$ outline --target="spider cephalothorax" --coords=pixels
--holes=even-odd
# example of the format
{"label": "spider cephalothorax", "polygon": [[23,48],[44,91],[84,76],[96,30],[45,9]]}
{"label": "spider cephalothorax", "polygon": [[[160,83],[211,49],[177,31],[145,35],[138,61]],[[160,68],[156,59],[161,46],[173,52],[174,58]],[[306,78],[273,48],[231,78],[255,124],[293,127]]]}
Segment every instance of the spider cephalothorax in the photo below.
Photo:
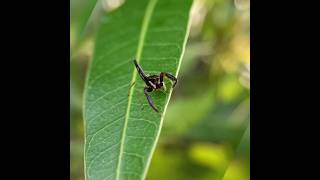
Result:
{"label": "spider cephalothorax", "polygon": [[145,83],[146,85],[144,88],[144,93],[151,107],[157,112],[159,112],[157,108],[155,107],[153,102],[149,94],[151,92],[154,90],[158,90],[163,89],[165,90],[165,86],[163,80],[164,76],[165,77],[169,79],[173,82],[173,86],[172,87],[174,88],[177,82],[177,78],[170,74],[171,73],[162,72],[158,75],[149,75],[145,74],[143,70],[136,60],[134,60],[134,63],[137,70],[140,76]]}

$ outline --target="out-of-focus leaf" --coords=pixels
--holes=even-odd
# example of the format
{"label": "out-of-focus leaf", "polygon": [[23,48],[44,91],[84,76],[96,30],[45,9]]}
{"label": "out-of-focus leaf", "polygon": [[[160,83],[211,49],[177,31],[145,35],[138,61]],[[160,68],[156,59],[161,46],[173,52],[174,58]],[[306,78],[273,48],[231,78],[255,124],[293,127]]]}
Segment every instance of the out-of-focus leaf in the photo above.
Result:
{"label": "out-of-focus leaf", "polygon": [[79,141],[71,141],[70,144],[70,178],[73,180],[78,180],[83,179],[84,174],[83,167],[83,143]]}
{"label": "out-of-focus leaf", "polygon": [[197,63],[197,58],[210,55],[212,53],[211,44],[211,43],[206,42],[208,43],[194,43],[191,45],[187,45],[186,50],[185,56],[184,57],[183,62],[181,66],[181,72],[179,73],[184,74],[190,72],[192,67]]}
{"label": "out-of-focus leaf", "polygon": [[187,130],[195,125],[198,121],[202,120],[213,107],[214,105],[214,92],[210,89],[200,95],[195,96],[191,98],[181,98],[176,100],[176,101],[169,105],[168,111],[165,118],[164,131],[164,136],[173,136],[171,135],[177,136],[182,135],[187,132]]}
{"label": "out-of-focus leaf", "polygon": [[222,179],[223,180],[249,180],[250,178],[249,172],[247,167],[246,166],[243,162],[239,160],[234,160],[236,161],[232,161],[227,171],[224,175]]}
{"label": "out-of-focus leaf", "polygon": [[[168,85],[166,92],[153,92],[152,97],[155,104],[161,113],[155,113],[148,104],[143,93],[144,83],[137,74],[133,62],[134,57],[139,62],[147,73],[158,73],[165,71],[177,76],[187,37],[189,16],[192,0],[127,0],[122,6],[103,18],[96,40],[95,49],[85,89],[85,106],[84,110],[85,124],[85,171],[87,180],[114,179],[144,179],[161,129],[163,117],[172,91]],[[131,88],[132,82],[137,82]]]}
{"label": "out-of-focus leaf", "polygon": [[72,0],[70,1],[71,7],[71,26],[73,26],[72,29],[72,42],[76,44],[83,33],[90,17],[97,2],[97,0]]}
{"label": "out-of-focus leaf", "polygon": [[166,149],[161,146],[155,150],[155,156],[152,160],[150,171],[148,174],[147,179],[154,180],[164,180],[162,179],[175,180],[214,180],[215,173],[212,171],[208,171],[209,168],[194,160],[189,154],[189,148],[180,148]]}
{"label": "out-of-focus leaf", "polygon": [[214,110],[209,113],[202,121],[195,126],[189,130],[187,137],[191,139],[198,140],[216,142],[227,142],[234,148],[236,148],[241,140],[242,137],[248,126],[250,117],[250,106],[249,101],[250,100],[246,99],[240,103],[226,104],[216,103]]}
{"label": "out-of-focus leaf", "polygon": [[250,174],[249,176],[250,168],[250,125],[248,124],[246,129],[243,133],[242,137],[240,141],[234,150],[232,157],[230,160],[229,164],[224,171],[223,176],[223,180],[238,180],[246,179],[244,180],[250,179]]}
{"label": "out-of-focus leaf", "polygon": [[243,93],[245,89],[242,86],[237,76],[229,75],[225,77],[224,77],[221,82],[219,82],[217,93],[218,98],[225,102],[231,102],[239,99],[240,97],[241,99],[241,94]]}
{"label": "out-of-focus leaf", "polygon": [[198,144],[194,144],[190,150],[190,154],[193,159],[202,164],[216,170],[217,171],[223,171],[226,166],[227,166],[230,154],[229,150],[226,146],[220,145],[210,144],[200,143],[196,143]]}

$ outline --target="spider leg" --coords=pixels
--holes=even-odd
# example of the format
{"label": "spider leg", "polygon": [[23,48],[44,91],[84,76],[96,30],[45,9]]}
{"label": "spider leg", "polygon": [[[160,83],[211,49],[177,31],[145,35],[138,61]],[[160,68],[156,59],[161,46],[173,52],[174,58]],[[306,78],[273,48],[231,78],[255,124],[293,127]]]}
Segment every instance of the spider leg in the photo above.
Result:
{"label": "spider leg", "polygon": [[133,60],[136,68],[138,72],[138,73],[142,79],[148,86],[152,86],[149,82],[148,76],[146,75],[142,68],[137,62],[135,59]]}
{"label": "spider leg", "polygon": [[173,88],[174,88],[177,82],[177,78],[171,74],[170,73],[162,72],[160,74],[160,83],[163,83],[163,78],[164,76],[171,80],[173,83],[172,89]]}
{"label": "spider leg", "polygon": [[144,89],[144,93],[147,99],[150,106],[157,112],[159,112],[157,108],[155,107],[153,102],[149,94],[149,92],[152,92],[154,90],[150,87],[145,87]]}

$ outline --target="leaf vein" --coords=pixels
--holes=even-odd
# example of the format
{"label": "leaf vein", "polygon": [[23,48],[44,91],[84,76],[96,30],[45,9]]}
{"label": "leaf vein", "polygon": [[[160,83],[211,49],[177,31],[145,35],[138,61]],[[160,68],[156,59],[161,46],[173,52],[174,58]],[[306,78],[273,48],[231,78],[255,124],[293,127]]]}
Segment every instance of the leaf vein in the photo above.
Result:
{"label": "leaf vein", "polygon": [[111,94],[120,91],[118,90],[125,88],[123,87],[127,87],[130,85],[127,83],[111,91],[107,92],[103,95],[99,97],[93,102],[92,102],[91,106],[88,107],[88,111],[97,103],[102,99],[107,96]]}
{"label": "leaf vein", "polygon": [[[137,52],[136,57],[136,58],[139,63],[141,55],[145,37],[150,21],[151,17],[153,13],[154,8],[157,2],[157,0],[150,0],[147,5],[145,13],[141,30],[139,39]],[[130,113],[131,102],[132,100],[133,89],[130,89],[129,96],[128,105],[125,118],[124,124],[124,128],[122,134],[121,140],[119,157],[117,167],[116,180],[119,180],[120,178],[120,171],[122,158],[122,154],[124,151],[124,146],[126,131],[129,117]],[[136,76],[137,75],[135,70],[133,70],[133,76],[130,84],[133,84],[131,83],[135,82]]]}

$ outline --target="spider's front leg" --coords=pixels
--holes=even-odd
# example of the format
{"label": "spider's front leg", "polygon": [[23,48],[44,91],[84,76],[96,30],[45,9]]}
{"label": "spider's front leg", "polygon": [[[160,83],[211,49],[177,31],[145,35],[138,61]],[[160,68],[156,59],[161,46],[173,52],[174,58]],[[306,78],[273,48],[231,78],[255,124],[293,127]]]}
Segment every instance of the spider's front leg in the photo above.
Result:
{"label": "spider's front leg", "polygon": [[155,107],[153,102],[149,94],[149,92],[152,92],[154,90],[150,87],[145,87],[144,89],[144,93],[147,99],[150,106],[157,112],[159,112],[157,108]]}
{"label": "spider's front leg", "polygon": [[173,83],[172,89],[173,88],[174,88],[177,82],[177,78],[171,74],[170,73],[162,72],[160,74],[160,84],[161,82],[164,86],[163,82],[163,78],[164,76],[171,80]]}
{"label": "spider's front leg", "polygon": [[146,75],[142,68],[137,62],[135,59],[133,61],[137,70],[139,75],[144,82],[149,86],[152,86],[152,84],[150,84],[148,77],[148,75]]}

